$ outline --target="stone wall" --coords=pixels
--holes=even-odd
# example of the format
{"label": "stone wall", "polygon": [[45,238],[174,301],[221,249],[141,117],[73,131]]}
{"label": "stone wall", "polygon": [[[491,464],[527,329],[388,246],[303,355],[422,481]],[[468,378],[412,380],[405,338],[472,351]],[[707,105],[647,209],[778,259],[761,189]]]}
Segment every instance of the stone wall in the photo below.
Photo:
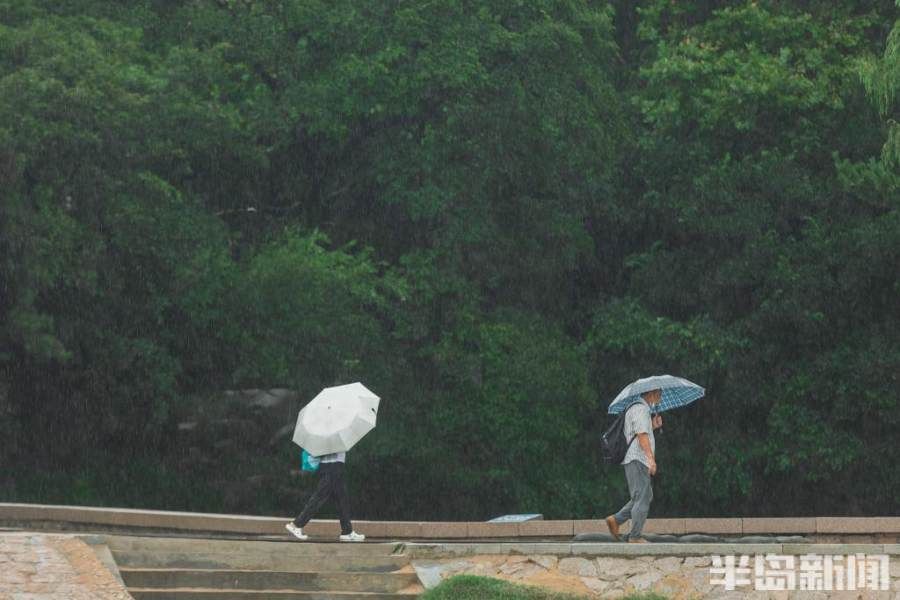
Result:
{"label": "stone wall", "polygon": [[[518,583],[597,598],[622,598],[633,593],[656,592],[673,600],[702,599],[776,599],[780,600],[831,599],[861,599],[900,600],[900,557],[894,555],[890,565],[890,591],[859,590],[838,592],[794,591],[769,591],[755,590],[753,585],[727,590],[725,586],[711,583],[712,556],[563,556],[536,554],[532,555],[486,555],[430,560],[416,560],[412,563],[424,585],[429,589],[448,577],[463,574],[492,577]],[[799,557],[795,556],[796,565],[800,564]]]}

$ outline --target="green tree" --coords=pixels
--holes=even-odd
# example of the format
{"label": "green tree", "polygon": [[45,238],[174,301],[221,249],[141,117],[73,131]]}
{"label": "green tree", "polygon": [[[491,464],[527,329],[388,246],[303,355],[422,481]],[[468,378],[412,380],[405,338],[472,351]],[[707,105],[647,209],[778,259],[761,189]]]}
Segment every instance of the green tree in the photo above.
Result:
{"label": "green tree", "polygon": [[886,164],[896,167],[900,166],[900,125],[897,120],[897,98],[900,87],[900,20],[898,20],[889,34],[883,56],[881,60],[869,59],[863,62],[862,76],[867,92],[874,102],[882,116],[886,119],[888,132],[886,142],[882,152],[882,159]]}
{"label": "green tree", "polygon": [[[592,516],[623,499],[620,469],[597,469],[596,443],[607,402],[631,379],[655,372],[677,372],[707,386],[708,398],[666,418],[655,514],[883,513],[893,509],[900,474],[884,461],[897,420],[898,324],[897,13],[893,0],[580,2],[576,0],[396,2],[218,0],[107,2],[96,0],[0,0],[0,459],[14,465],[11,498],[247,511],[282,510],[304,487],[273,484],[296,460],[287,442],[238,462],[238,450],[177,433],[181,416],[231,410],[204,400],[233,387],[291,386],[305,396],[334,383],[362,379],[384,398],[378,431],[364,440],[349,466],[366,517],[483,518],[503,512],[540,510],[549,516]],[[262,448],[273,438],[260,430],[245,436]]]}
{"label": "green tree", "polygon": [[[871,485],[872,501],[841,496],[822,500],[819,480],[847,483],[878,453],[894,422],[884,405],[894,405],[896,395],[870,380],[874,373],[853,361],[854,368],[837,368],[848,352],[870,363],[893,363],[897,345],[890,335],[897,312],[883,303],[895,293],[896,177],[867,161],[878,149],[877,121],[854,77],[857,61],[876,44],[868,35],[878,15],[867,7],[822,18],[820,11],[754,2],[710,10],[652,4],[639,27],[646,61],[634,102],[647,129],[638,142],[637,200],[625,218],[634,231],[631,253],[624,260],[627,294],[652,316],[638,331],[660,330],[652,315],[706,341],[706,350],[692,355],[693,368],[717,364],[707,377],[710,396],[683,427],[701,440],[687,453],[681,444],[671,471],[690,474],[668,490],[666,509],[684,511],[771,513],[799,504],[813,514],[835,500],[855,511],[870,510],[897,489],[897,480],[883,470]],[[694,370],[670,348],[685,341],[650,337],[658,347],[660,370]],[[713,502],[703,509],[685,491],[688,480],[710,480]],[[602,357],[625,364],[635,350],[634,342],[617,347],[607,342]],[[777,499],[768,492],[774,484],[782,493]]]}
{"label": "green tree", "polygon": [[0,72],[0,153],[4,158],[2,190],[2,324],[3,368],[10,383],[10,397],[25,430],[54,437],[53,443],[12,445],[19,452],[77,459],[72,447],[137,448],[135,442],[158,443],[184,372],[175,346],[193,337],[192,320],[181,305],[179,293],[189,282],[213,279],[228,248],[220,226],[154,168],[160,159],[178,150],[158,127],[160,112],[165,111],[163,65],[140,48],[140,32],[104,19],[48,16],[28,6],[17,9],[34,17],[18,27],[0,27],[3,68]]}

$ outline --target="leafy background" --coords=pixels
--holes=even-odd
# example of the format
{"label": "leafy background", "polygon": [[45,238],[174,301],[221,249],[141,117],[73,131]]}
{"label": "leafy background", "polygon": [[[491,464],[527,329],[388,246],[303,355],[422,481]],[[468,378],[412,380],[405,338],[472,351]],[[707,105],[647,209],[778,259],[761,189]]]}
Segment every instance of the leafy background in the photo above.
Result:
{"label": "leafy background", "polygon": [[288,387],[307,399],[324,386],[362,380],[384,398],[379,427],[352,453],[349,465],[357,515],[370,518],[479,519],[516,511],[585,518],[607,514],[625,500],[621,470],[598,465],[597,441],[607,403],[629,380],[655,373],[674,372],[707,386],[707,399],[669,416],[660,441],[655,515],[897,514],[900,474],[895,464],[900,354],[900,137],[897,123],[900,82],[900,26],[894,1],[449,0],[442,2],[381,1],[138,0],[124,4],[88,0],[0,0],[0,500],[291,514],[313,482],[296,477],[296,448],[271,431],[289,421],[253,412],[223,391]]}

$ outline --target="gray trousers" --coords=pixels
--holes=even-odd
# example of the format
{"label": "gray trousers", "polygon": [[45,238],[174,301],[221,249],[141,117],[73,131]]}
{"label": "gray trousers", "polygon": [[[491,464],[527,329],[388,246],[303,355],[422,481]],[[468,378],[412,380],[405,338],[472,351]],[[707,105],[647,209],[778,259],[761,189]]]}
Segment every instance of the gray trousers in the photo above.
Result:
{"label": "gray trousers", "polygon": [[630,495],[630,500],[613,516],[619,525],[631,519],[633,524],[627,539],[634,539],[641,536],[644,523],[648,515],[650,504],[653,498],[651,479],[648,467],[639,461],[635,460],[626,463],[624,467]]}

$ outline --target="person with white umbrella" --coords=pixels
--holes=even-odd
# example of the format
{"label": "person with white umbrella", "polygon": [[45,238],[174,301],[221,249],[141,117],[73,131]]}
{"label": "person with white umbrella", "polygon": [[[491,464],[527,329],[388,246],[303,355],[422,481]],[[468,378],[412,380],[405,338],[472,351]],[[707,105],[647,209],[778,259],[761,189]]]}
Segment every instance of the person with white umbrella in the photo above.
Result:
{"label": "person with white umbrella", "polygon": [[614,414],[625,413],[623,431],[627,444],[627,450],[621,463],[624,468],[629,490],[630,499],[616,514],[606,517],[605,521],[613,537],[621,540],[619,527],[629,520],[633,521],[631,530],[627,537],[629,543],[646,543],[646,539],[641,536],[653,497],[651,478],[657,472],[655,439],[653,431],[662,427],[661,411],[686,405],[703,396],[705,392],[703,388],[687,380],[669,375],[664,375],[637,380],[625,388],[610,405],[608,412]]}
{"label": "person with white umbrella", "polygon": [[341,527],[340,541],[353,542],[364,541],[365,536],[353,530],[350,514],[350,502],[344,475],[344,469],[347,452],[369,431],[374,428],[380,399],[359,382],[325,389],[299,412],[293,440],[312,456],[318,457],[320,477],[317,487],[299,515],[284,527],[299,540],[309,539],[302,529],[330,498],[334,499],[337,506]]}

